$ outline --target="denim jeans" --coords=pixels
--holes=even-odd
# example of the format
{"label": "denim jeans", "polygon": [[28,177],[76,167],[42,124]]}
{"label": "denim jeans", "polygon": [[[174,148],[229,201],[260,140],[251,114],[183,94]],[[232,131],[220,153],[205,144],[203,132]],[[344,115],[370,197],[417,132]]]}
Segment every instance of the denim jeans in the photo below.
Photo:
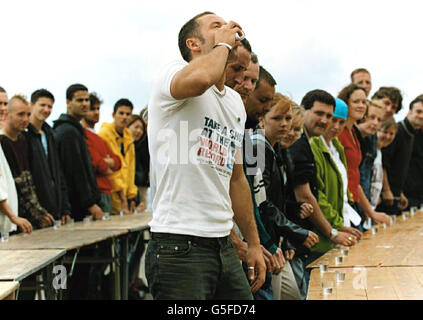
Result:
{"label": "denim jeans", "polygon": [[112,196],[105,193],[100,192],[100,200],[98,204],[101,209],[104,211],[102,212],[109,212],[111,215],[112,211]]}
{"label": "denim jeans", "polygon": [[246,300],[253,300],[249,284],[242,269],[240,261],[233,247],[232,242],[229,237],[217,238],[205,238],[193,236],[163,233],[152,233],[152,237],[149,242],[146,255],[146,275],[150,291],[154,299],[165,300],[181,299],[186,300],[206,300],[212,299],[229,300],[233,299]]}
{"label": "denim jeans", "polygon": [[254,300],[274,300],[273,294],[273,290],[272,286],[267,287],[269,288],[264,289],[260,288],[258,291],[253,294],[254,298]]}
{"label": "denim jeans", "polygon": [[307,296],[310,278],[310,274],[311,270],[307,270],[305,267],[317,259],[325,253],[317,252],[310,252],[307,254],[298,256],[294,256],[293,260],[291,262],[291,267],[295,277],[298,287],[300,294],[302,300],[306,300]]}
{"label": "denim jeans", "polygon": [[308,287],[308,283],[306,279],[306,272],[304,260],[306,258],[303,256],[296,256],[295,254],[294,259],[290,261],[292,270],[297,284],[300,296],[302,300],[305,300],[307,293]]}

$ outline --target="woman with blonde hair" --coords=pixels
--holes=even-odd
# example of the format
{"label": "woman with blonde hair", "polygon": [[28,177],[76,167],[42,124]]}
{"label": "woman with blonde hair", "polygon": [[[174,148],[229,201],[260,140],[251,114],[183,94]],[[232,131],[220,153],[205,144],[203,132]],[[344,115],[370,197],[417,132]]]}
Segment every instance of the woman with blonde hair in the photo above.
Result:
{"label": "woman with blonde hair", "polygon": [[[283,237],[282,248],[285,253],[285,257],[291,260],[294,254],[293,250],[301,244],[311,248],[318,240],[317,235],[311,231],[304,229],[288,219],[286,215],[287,185],[287,166],[285,160],[280,156],[281,152],[280,140],[283,136],[287,135],[290,129],[292,120],[292,101],[278,92],[274,97],[269,110],[265,110],[264,114],[260,118],[260,126],[264,130],[256,130],[252,137],[254,151],[260,150],[259,145],[265,145],[263,180],[261,185],[264,185],[265,197],[259,190],[256,195],[256,200],[260,210],[261,217],[267,231],[275,244],[279,246],[280,238]],[[290,264],[286,263],[284,268],[285,276],[282,283],[281,277],[274,277],[272,282],[275,289],[272,291],[276,299],[301,299],[300,293],[291,268]],[[270,290],[268,281],[266,287]]]}

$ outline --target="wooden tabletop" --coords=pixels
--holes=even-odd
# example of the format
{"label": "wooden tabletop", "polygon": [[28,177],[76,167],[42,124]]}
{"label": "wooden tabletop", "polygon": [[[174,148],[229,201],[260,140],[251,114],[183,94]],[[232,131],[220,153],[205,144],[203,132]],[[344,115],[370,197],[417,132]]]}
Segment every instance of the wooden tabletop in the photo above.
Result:
{"label": "wooden tabletop", "polygon": [[0,253],[0,281],[20,281],[30,275],[42,269],[64,255],[67,250],[2,250]]}
{"label": "wooden tabletop", "polygon": [[14,293],[19,287],[19,282],[13,281],[0,281],[0,300],[7,299],[14,299]]}
{"label": "wooden tabletop", "polygon": [[[367,268],[363,267],[359,268],[343,268],[329,269],[329,272],[321,274],[319,269],[312,269],[307,300],[423,300],[423,267],[373,267]],[[332,280],[333,286],[333,290],[332,294],[324,295],[322,291],[322,279],[327,279]],[[336,282],[335,270],[346,272],[345,281],[340,283]]]}
{"label": "wooden tabletop", "polygon": [[[43,229],[36,230],[31,234],[20,234],[9,237],[9,241],[4,243],[0,242],[0,250],[14,250],[18,249],[23,250],[50,249],[61,249],[70,250],[100,242],[109,238],[119,236],[129,232],[126,230],[80,230],[63,227],[56,230],[52,227]],[[1,251],[0,255],[4,255]]]}
{"label": "wooden tabletop", "polygon": [[66,226],[62,229],[69,230],[125,230],[131,232],[140,231],[145,230],[149,228],[148,224],[152,218],[152,212],[145,212],[140,214],[126,215],[123,216],[115,215],[110,216],[110,220],[105,220],[93,221],[87,224],[83,222],[76,223],[72,226]]}
{"label": "wooden tabletop", "polygon": [[343,263],[335,265],[335,255],[339,254],[339,249],[335,248],[329,251],[324,255],[307,266],[307,268],[318,268],[321,261],[326,259],[329,263],[329,267],[333,267],[342,268],[358,266],[372,267],[403,266],[423,266],[423,212],[418,211],[415,216],[411,217],[404,221],[401,217],[397,217],[397,222],[391,226],[387,226],[385,230],[381,225],[375,235],[371,231],[367,231],[363,234],[363,238],[359,243],[349,250],[349,255],[345,257]]}

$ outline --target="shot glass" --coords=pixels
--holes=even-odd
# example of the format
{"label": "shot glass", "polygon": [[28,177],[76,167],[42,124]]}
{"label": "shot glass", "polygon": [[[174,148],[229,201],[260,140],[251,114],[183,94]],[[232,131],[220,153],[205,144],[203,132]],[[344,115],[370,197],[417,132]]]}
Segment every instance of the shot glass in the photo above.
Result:
{"label": "shot glass", "polygon": [[322,291],[324,295],[328,295],[333,293],[334,282],[333,280],[324,278],[321,283],[322,283]]}
{"label": "shot glass", "polygon": [[104,214],[102,220],[110,220],[110,212],[104,212]]}
{"label": "shot glass", "polygon": [[374,235],[378,233],[378,227],[377,226],[373,226],[371,230],[372,234]]}
{"label": "shot glass", "polygon": [[61,220],[56,220],[55,219],[53,228],[55,229],[59,229],[61,226]]}
{"label": "shot glass", "polygon": [[336,270],[336,282],[338,283],[343,282],[345,281],[346,273],[338,270]]}
{"label": "shot glass", "polygon": [[72,226],[74,225],[74,220],[72,217],[67,224],[67,225]]}
{"label": "shot glass", "polygon": [[9,232],[7,231],[2,231],[1,234],[1,242],[8,242],[9,238]]}
{"label": "shot glass", "polygon": [[407,215],[404,211],[402,214],[402,220],[405,221],[407,220]]}
{"label": "shot glass", "polygon": [[119,214],[121,217],[125,215],[124,211],[122,209]]}
{"label": "shot glass", "polygon": [[92,220],[92,217],[90,216],[88,216],[83,219],[83,223],[85,226],[90,224]]}
{"label": "shot glass", "polygon": [[347,257],[349,254],[349,248],[347,247],[341,247],[340,250],[340,254],[345,257]]}
{"label": "shot glass", "polygon": [[322,274],[328,271],[329,263],[329,261],[327,260],[322,260],[319,265],[320,271],[321,275]]}
{"label": "shot glass", "polygon": [[237,34],[239,33],[235,34],[236,40],[241,41],[245,39],[245,34],[242,30],[241,33],[241,35]]}
{"label": "shot glass", "polygon": [[386,229],[387,228],[387,224],[386,223],[382,223],[383,230],[384,229]]}
{"label": "shot glass", "polygon": [[410,216],[412,217],[416,214],[417,208],[418,207],[411,207],[410,210]]}
{"label": "shot glass", "polygon": [[420,205],[420,210],[418,210],[423,212],[423,204]]}
{"label": "shot glass", "polygon": [[392,215],[390,216],[391,220],[391,224],[397,223],[396,222],[397,218],[396,215]]}
{"label": "shot glass", "polygon": [[344,257],[341,255],[336,255],[334,258],[335,261],[335,265],[339,265],[343,263]]}

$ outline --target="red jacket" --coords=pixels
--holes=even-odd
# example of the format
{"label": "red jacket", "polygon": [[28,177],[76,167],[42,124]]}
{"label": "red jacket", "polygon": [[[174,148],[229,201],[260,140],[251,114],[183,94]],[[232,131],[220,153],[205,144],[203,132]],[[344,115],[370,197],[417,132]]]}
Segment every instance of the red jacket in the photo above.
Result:
{"label": "red jacket", "polygon": [[358,189],[359,191],[360,177],[359,166],[361,162],[362,158],[361,148],[360,143],[355,133],[354,129],[351,130],[352,136],[350,132],[346,126],[339,136],[338,135],[338,139],[344,147],[348,169],[347,167],[348,181],[348,187],[349,191],[353,194],[353,198],[355,202],[359,202]]}
{"label": "red jacket", "polygon": [[109,166],[104,160],[108,154],[114,161],[114,168],[111,169],[114,171],[121,169],[121,162],[119,156],[115,155],[108,146],[106,142],[99,136],[91,131],[85,128],[85,132],[87,139],[86,141],[94,171],[96,175],[96,179],[99,191],[110,195],[113,187],[106,173],[108,170]]}

